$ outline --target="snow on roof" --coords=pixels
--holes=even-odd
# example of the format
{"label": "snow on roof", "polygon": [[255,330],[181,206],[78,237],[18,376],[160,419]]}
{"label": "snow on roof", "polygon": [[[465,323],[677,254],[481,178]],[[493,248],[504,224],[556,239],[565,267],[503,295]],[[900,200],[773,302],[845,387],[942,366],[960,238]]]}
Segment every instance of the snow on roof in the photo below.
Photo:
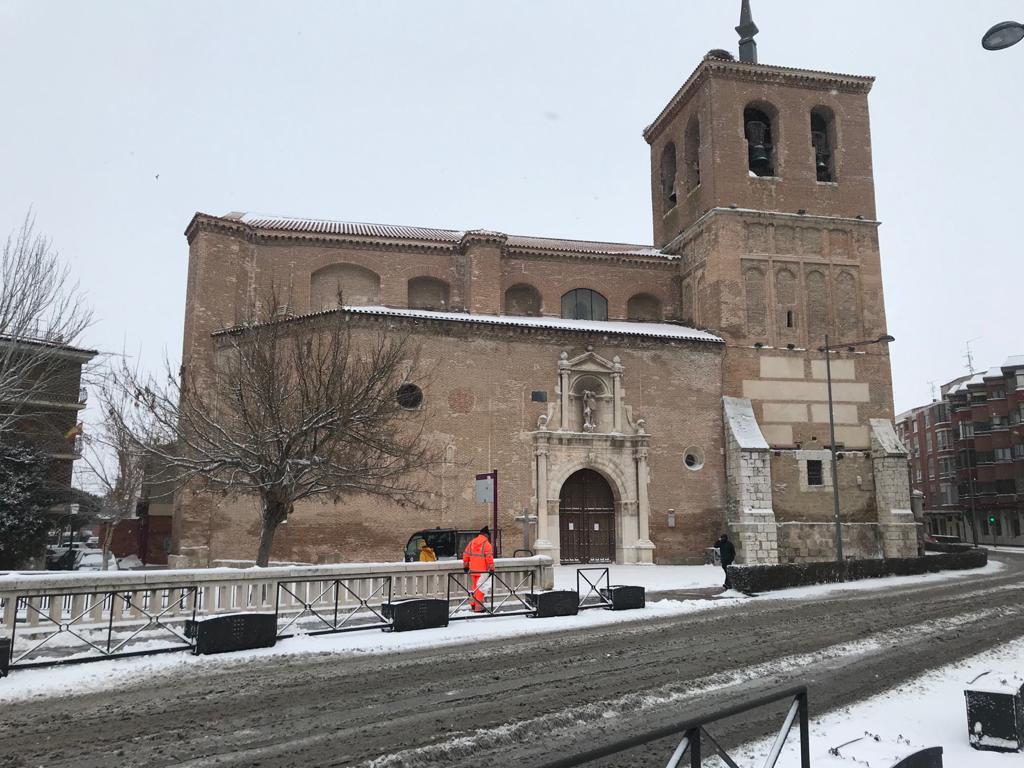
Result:
{"label": "snow on roof", "polygon": [[414,318],[418,319],[503,326],[528,327],[555,330],[561,330],[715,343],[724,343],[723,339],[709,332],[675,324],[614,321],[577,320],[549,317],[532,317],[472,314],[374,306],[343,306],[342,311],[356,314]]}
{"label": "snow on roof", "polygon": [[351,222],[244,212],[233,212],[222,217],[262,229],[361,237],[375,237],[408,240],[421,240],[452,244],[457,244],[468,234],[482,234],[505,239],[510,247],[522,249],[567,252],[579,252],[600,255],[641,256],[671,259],[678,258],[649,245],[512,235],[484,230],[459,230],[436,228]]}
{"label": "snow on roof", "polygon": [[908,453],[896,434],[893,423],[886,419],[870,419],[869,422],[873,440],[877,440],[880,447],[888,456],[904,456]]}
{"label": "snow on roof", "polygon": [[227,216],[257,228],[306,232],[310,233],[405,239],[417,239],[458,243],[461,239],[464,232],[446,229],[336,221],[323,219],[292,217],[255,213],[241,213]]}
{"label": "snow on roof", "polygon": [[1007,360],[1003,363],[1002,368],[1011,368],[1024,367],[1024,355],[1016,355],[1007,358]]}
{"label": "snow on roof", "polygon": [[769,446],[762,433],[753,412],[751,401],[745,398],[726,397],[722,397],[727,423],[734,438],[742,449],[753,449],[768,450]]}
{"label": "snow on roof", "polygon": [[983,373],[982,379],[1000,379],[1004,377],[1001,367],[993,367],[988,370],[984,375]]}

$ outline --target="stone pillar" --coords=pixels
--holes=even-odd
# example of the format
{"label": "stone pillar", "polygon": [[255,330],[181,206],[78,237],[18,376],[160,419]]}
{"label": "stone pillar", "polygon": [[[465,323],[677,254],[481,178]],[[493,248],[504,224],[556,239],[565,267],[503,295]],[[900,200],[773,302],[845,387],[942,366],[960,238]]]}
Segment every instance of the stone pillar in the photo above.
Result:
{"label": "stone pillar", "polygon": [[646,564],[652,564],[655,545],[650,541],[649,523],[650,508],[648,490],[649,475],[648,454],[648,448],[645,446],[636,448],[634,453],[636,464],[638,533],[636,545],[636,562]]}
{"label": "stone pillar", "polygon": [[614,368],[612,374],[613,406],[613,424],[612,431],[616,434],[622,434],[623,392],[622,384],[623,368],[620,357],[616,356],[613,359]]}
{"label": "stone pillar", "polygon": [[737,551],[737,562],[747,564],[774,564],[779,562],[778,539],[778,528],[773,509],[770,463],[770,449],[759,428],[749,399],[723,397],[726,425],[726,473],[728,500],[727,522]]}
{"label": "stone pillar", "polygon": [[474,314],[499,315],[501,310],[501,257],[507,241],[507,236],[502,233],[479,230],[473,230],[465,233],[462,239],[461,247],[466,256],[466,268],[464,276],[463,297],[467,309]]}
{"label": "stone pillar", "polygon": [[536,438],[535,452],[537,475],[537,504],[536,508],[537,520],[537,537],[534,544],[534,553],[555,557],[554,548],[549,537],[548,492],[548,465],[549,451],[547,437],[539,434]]}
{"label": "stone pillar", "polygon": [[871,419],[871,451],[878,519],[882,543],[883,556],[887,558],[916,557],[918,548],[918,525],[915,521],[911,505],[909,476],[907,470],[907,453],[897,437],[892,423],[884,419]]}
{"label": "stone pillar", "polygon": [[568,360],[568,353],[562,352],[559,360],[560,404],[560,431],[567,431],[571,430],[571,421],[572,415],[570,406],[571,402],[569,390],[570,382],[570,366]]}

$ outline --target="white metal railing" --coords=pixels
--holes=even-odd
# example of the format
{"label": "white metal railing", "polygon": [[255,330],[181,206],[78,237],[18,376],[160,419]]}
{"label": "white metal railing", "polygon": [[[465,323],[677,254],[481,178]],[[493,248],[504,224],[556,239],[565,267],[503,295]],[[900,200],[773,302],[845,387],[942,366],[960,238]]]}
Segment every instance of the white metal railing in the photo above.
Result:
{"label": "white metal railing", "polygon": [[[390,593],[390,602],[414,598],[448,598],[448,574],[462,572],[461,560],[434,562],[312,565],[259,568],[228,568],[79,573],[34,572],[0,575],[0,637],[15,638],[12,660],[30,662],[57,650],[58,656],[90,654],[110,655],[110,648],[127,650],[145,640],[176,642],[186,619],[240,612],[275,612],[281,617],[310,610],[358,606],[361,601]],[[553,586],[552,560],[543,556],[495,560],[495,570],[513,584],[531,576],[538,590]],[[346,588],[330,588],[339,583]],[[106,652],[97,647],[105,643]]]}

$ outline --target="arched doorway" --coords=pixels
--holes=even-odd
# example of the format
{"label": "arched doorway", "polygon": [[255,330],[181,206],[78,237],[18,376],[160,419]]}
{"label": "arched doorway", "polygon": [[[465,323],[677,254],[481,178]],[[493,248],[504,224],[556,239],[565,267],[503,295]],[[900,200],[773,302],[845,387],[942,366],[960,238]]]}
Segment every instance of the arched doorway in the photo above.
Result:
{"label": "arched doorway", "polygon": [[615,509],[613,492],[607,481],[598,473],[592,470],[586,469],[575,472],[565,481],[560,492],[559,520],[561,561],[569,563],[605,563],[614,561],[615,547]]}

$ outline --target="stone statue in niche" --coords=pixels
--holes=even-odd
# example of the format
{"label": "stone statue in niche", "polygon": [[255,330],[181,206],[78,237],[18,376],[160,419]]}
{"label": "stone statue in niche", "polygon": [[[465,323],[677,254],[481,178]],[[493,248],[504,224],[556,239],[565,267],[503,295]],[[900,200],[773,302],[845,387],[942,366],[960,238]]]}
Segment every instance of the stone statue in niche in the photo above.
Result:
{"label": "stone statue in niche", "polygon": [[583,430],[586,432],[593,432],[596,428],[596,418],[597,400],[594,392],[586,389],[583,393]]}

